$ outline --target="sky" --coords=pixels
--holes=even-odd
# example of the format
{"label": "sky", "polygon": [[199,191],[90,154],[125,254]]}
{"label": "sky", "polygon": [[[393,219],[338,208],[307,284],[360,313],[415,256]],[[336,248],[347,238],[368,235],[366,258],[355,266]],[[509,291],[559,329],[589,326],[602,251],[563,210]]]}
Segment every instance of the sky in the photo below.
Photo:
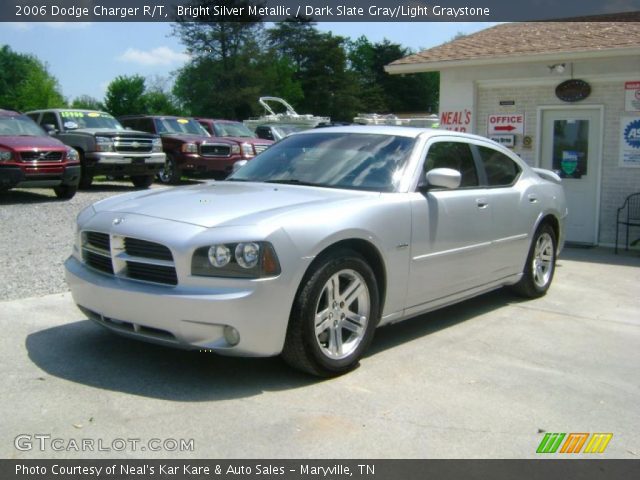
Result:
{"label": "sky", "polygon": [[[172,33],[171,23],[124,23],[0,23],[0,46],[7,44],[15,52],[33,54],[46,64],[50,73],[58,79],[63,95],[70,100],[82,95],[89,95],[99,100],[103,99],[107,86],[116,76],[138,74],[148,78],[171,78],[171,74],[181,67],[190,58],[184,53],[185,48]],[[458,33],[470,33],[489,27],[492,23],[425,23],[421,22],[407,23],[348,23],[344,22],[330,23],[319,22],[316,27],[320,30],[355,39],[363,35],[374,43],[386,39],[410,48],[415,51],[435,46],[448,41]]]}

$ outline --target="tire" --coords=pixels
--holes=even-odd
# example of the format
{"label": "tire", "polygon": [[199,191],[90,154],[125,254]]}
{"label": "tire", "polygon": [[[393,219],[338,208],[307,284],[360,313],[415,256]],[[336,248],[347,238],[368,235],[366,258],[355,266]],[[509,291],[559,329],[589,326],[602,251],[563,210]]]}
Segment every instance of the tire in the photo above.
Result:
{"label": "tire", "polygon": [[166,154],[165,166],[158,172],[157,177],[161,183],[175,185],[180,183],[181,176],[181,172],[173,156],[169,154]]}
{"label": "tire", "polygon": [[56,195],[58,199],[64,199],[68,200],[74,197],[77,191],[78,187],[74,185],[67,185],[63,184],[53,188]]}
{"label": "tire", "polygon": [[145,189],[150,187],[153,182],[154,178],[153,176],[145,175],[137,175],[135,176],[131,176],[130,179],[133,184],[136,188]]}
{"label": "tire", "polygon": [[94,168],[88,168],[86,165],[84,154],[82,151],[78,150],[80,158],[81,168],[81,173],[79,182],[78,187],[80,189],[88,189],[91,185],[93,181],[94,173]]}
{"label": "tire", "polygon": [[511,288],[519,295],[529,298],[537,298],[545,295],[551,284],[555,272],[557,243],[555,232],[549,224],[544,224],[539,227],[534,236],[528,255],[523,275],[519,282]]}
{"label": "tire", "polygon": [[379,300],[377,282],[372,269],[360,255],[350,250],[338,250],[327,255],[305,276],[298,291],[292,310],[282,355],[285,361],[296,369],[321,377],[330,377],[343,374],[357,367],[359,361],[371,342],[379,319]]}

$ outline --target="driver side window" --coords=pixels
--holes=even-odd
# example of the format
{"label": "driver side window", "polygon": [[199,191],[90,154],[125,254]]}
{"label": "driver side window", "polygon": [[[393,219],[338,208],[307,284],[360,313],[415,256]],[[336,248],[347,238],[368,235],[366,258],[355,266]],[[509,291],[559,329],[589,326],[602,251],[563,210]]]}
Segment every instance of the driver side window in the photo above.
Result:
{"label": "driver side window", "polygon": [[[429,171],[436,168],[449,168],[459,171],[461,175],[461,179],[460,188],[470,187],[474,187],[479,185],[477,172],[474,160],[469,144],[463,142],[447,141],[433,143],[430,147],[424,163],[423,177]],[[421,184],[425,181],[421,179]]]}

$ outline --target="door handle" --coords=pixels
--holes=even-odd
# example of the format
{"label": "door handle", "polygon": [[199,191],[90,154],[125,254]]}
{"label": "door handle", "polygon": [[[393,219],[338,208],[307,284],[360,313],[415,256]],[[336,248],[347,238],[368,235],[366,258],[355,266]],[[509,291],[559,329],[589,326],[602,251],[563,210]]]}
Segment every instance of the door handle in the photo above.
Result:
{"label": "door handle", "polygon": [[484,198],[479,198],[477,199],[476,200],[476,204],[478,208],[483,209],[487,208],[488,206],[488,201]]}
{"label": "door handle", "polygon": [[532,203],[537,203],[538,199],[537,195],[533,194],[529,194],[528,197],[529,202]]}

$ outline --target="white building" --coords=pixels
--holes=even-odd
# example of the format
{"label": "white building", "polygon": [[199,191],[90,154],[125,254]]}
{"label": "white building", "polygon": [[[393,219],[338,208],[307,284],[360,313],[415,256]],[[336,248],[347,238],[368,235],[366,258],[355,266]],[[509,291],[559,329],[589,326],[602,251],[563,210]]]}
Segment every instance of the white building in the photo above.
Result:
{"label": "white building", "polygon": [[470,132],[495,138],[511,148],[531,165],[556,170],[563,176],[570,212],[567,223],[567,240],[587,244],[613,245],[615,237],[616,211],[629,193],[640,192],[640,23],[637,14],[634,22],[535,22],[502,24],[395,61],[385,68],[391,75],[433,71],[440,71],[440,128]]}

